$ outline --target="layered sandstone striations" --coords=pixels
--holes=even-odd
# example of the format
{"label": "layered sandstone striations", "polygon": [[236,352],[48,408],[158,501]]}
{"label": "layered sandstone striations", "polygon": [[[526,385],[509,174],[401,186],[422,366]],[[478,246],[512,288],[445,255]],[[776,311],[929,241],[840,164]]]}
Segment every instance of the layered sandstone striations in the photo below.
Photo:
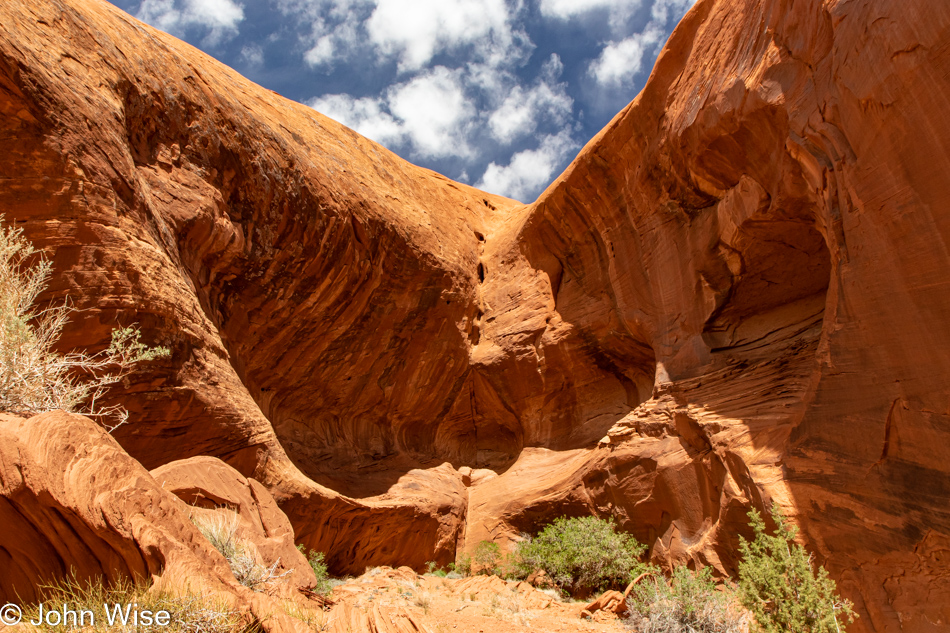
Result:
{"label": "layered sandstone striations", "polygon": [[[302,539],[328,555],[340,570],[361,570],[370,561],[423,565],[430,558],[446,563],[454,556],[464,508],[463,488],[455,471],[422,472],[407,491],[407,501],[389,497],[361,504],[306,479],[287,456],[274,429],[304,471],[311,475],[370,466],[406,451],[410,466],[434,453],[436,429],[412,422],[436,419],[454,385],[464,380],[474,324],[477,251],[485,213],[513,204],[414,167],[332,121],[257,86],[177,40],[146,27],[104,2],[6,3],[2,9],[0,107],[6,151],[0,161],[2,210],[38,245],[55,257],[56,274],[48,300],[71,298],[79,310],[62,346],[104,346],[113,326],[138,322],[146,338],[170,347],[172,358],[133,378],[122,393],[136,421],[116,434],[122,445],[148,468],[199,454],[215,455],[274,489]],[[390,539],[397,525],[416,534],[412,543]],[[388,490],[394,482],[387,476],[378,487]]]}
{"label": "layered sandstone striations", "polygon": [[602,132],[526,214],[513,239],[528,268],[550,276],[557,315],[592,340],[646,341],[657,359],[654,397],[613,427],[602,449],[568,459],[539,451],[525,453],[514,469],[470,496],[469,532],[480,535],[523,528],[526,517],[588,508],[623,516],[627,526],[661,553],[732,567],[746,504],[774,501],[799,521],[811,546],[865,613],[855,630],[939,631],[950,623],[946,447],[950,445],[950,327],[948,182],[950,178],[950,135],[941,123],[950,95],[950,7],[937,2],[699,2],[673,35],[642,94]]}
{"label": "layered sandstone striations", "polygon": [[[71,577],[80,583],[99,578],[109,582],[128,579],[155,581],[168,590],[200,592],[227,605],[247,605],[255,600],[251,590],[238,585],[224,558],[204,538],[190,520],[192,509],[164,487],[139,464],[125,453],[113,439],[87,417],[54,411],[29,418],[0,415],[0,517],[5,527],[0,538],[0,559],[4,570],[0,578],[0,600],[27,603],[38,598],[40,584]],[[219,488],[227,497],[240,490],[233,482],[222,482]],[[263,491],[253,509],[275,503],[269,493]],[[301,568],[301,584],[286,587],[312,586],[313,576]],[[292,534],[283,534],[272,539],[294,549]]]}
{"label": "layered sandstone striations", "polygon": [[63,345],[104,345],[114,324],[139,322],[147,339],[172,347],[173,357],[132,380],[120,396],[136,420],[116,434],[124,449],[150,469],[197,454],[216,456],[267,486],[291,520],[298,540],[325,552],[337,571],[361,570],[366,564],[444,562],[484,537],[506,542],[560,514],[612,514],[663,562],[692,560],[731,573],[748,506],[779,503],[863,614],[854,631],[937,631],[950,622],[948,434],[950,430],[950,254],[950,133],[942,121],[950,99],[950,7],[937,1],[699,0],[670,39],[643,91],[532,206],[490,196],[410,165],[332,121],[256,86],[192,49],[95,0],[56,0],[37,5],[11,1],[0,7],[0,131],[10,149],[0,157],[0,205],[53,259],[57,276],[48,301],[70,296],[83,308]]}

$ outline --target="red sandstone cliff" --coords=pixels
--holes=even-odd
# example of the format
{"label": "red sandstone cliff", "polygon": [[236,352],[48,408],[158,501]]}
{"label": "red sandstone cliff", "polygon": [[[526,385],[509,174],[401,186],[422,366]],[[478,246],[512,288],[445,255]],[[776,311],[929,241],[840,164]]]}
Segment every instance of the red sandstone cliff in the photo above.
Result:
{"label": "red sandstone cliff", "polygon": [[71,296],[83,311],[63,345],[103,346],[116,323],[140,322],[146,339],[174,350],[153,372],[137,374],[120,395],[136,421],[116,432],[123,449],[149,469],[192,455],[216,455],[269,488],[290,518],[299,541],[326,552],[336,571],[450,560],[457,549],[487,537],[502,541],[562,513],[612,514],[662,561],[691,559],[732,572],[748,505],[776,502],[801,525],[809,545],[863,614],[851,631],[942,631],[949,621],[950,371],[950,136],[943,119],[950,102],[950,4],[930,1],[701,0],[676,29],[642,94],[584,149],[572,166],[532,206],[499,199],[418,168],[320,115],[260,88],[190,47],[94,0],[0,5],[0,209],[53,257],[57,279],[46,300]]}

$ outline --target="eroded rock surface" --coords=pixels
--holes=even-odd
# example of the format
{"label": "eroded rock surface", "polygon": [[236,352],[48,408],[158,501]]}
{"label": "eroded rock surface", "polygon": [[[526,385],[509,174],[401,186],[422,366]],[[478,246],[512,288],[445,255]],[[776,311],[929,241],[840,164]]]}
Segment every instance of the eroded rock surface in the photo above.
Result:
{"label": "eroded rock surface", "polygon": [[[37,600],[40,584],[72,577],[81,584],[97,578],[109,582],[131,578],[173,591],[199,592],[210,601],[246,608],[266,606],[267,599],[238,584],[224,559],[202,535],[189,518],[189,507],[157,481],[97,425],[87,418],[59,411],[27,418],[0,414],[0,519],[5,527],[0,533],[0,559],[4,572],[0,576],[0,601],[26,604]],[[283,537],[293,547],[292,533]]]}
{"label": "eroded rock surface", "polygon": [[234,469],[216,458],[204,456],[175,461],[155,469],[150,473],[163,489],[175,495],[189,506],[189,514],[193,522],[208,524],[235,525],[236,538],[252,544],[266,566],[276,565],[273,573],[283,579],[281,585],[293,588],[316,586],[316,578],[305,556],[296,548],[294,530],[287,517],[279,508],[270,493],[256,480],[244,477]]}
{"label": "eroded rock surface", "polygon": [[0,207],[53,257],[56,276],[47,301],[71,296],[81,309],[63,346],[104,346],[114,324],[140,323],[146,339],[171,347],[173,356],[135,377],[120,394],[136,420],[116,433],[120,444],[149,469],[198,454],[218,457],[271,491],[306,546],[325,551],[336,572],[363,570],[365,565],[444,563],[484,538],[507,542],[561,514],[608,514],[646,543],[659,563],[692,560],[731,573],[748,506],[779,503],[861,613],[854,631],[938,631],[950,621],[948,434],[950,430],[950,254],[950,133],[942,120],[950,102],[950,5],[936,1],[700,0],[675,31],[643,92],[588,144],[568,170],[531,206],[491,196],[413,166],[317,113],[260,88],[183,44],[95,0],[0,5],[0,132],[10,148],[0,156]]}
{"label": "eroded rock surface", "polygon": [[[523,519],[552,506],[622,515],[628,528],[654,546],[653,556],[692,557],[730,569],[735,559],[734,540],[748,503],[776,502],[804,528],[809,544],[864,613],[855,630],[938,631],[950,622],[950,580],[944,556],[950,531],[945,501],[950,480],[943,456],[950,437],[950,327],[947,191],[950,156],[942,112],[950,97],[950,7],[938,2],[713,2],[699,1],[671,38],[642,94],[603,131],[527,213],[516,240],[529,265],[556,278],[556,312],[597,340],[620,337],[646,339],[656,356],[655,396],[615,425],[603,447],[557,471],[523,499],[523,510],[494,501],[506,485],[504,474],[483,493],[473,491],[468,531],[514,532]],[[477,498],[485,522],[472,521]]]}

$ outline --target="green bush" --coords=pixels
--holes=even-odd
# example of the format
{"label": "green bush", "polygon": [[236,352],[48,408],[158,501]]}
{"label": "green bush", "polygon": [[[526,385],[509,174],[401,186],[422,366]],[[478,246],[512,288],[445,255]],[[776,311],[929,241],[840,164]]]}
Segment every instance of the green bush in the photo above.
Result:
{"label": "green bush", "polygon": [[802,546],[793,542],[798,529],[786,521],[777,508],[772,506],[772,516],[777,526],[776,535],[768,535],[762,516],[753,508],[748,515],[755,535],[752,543],[741,538],[740,547],[743,559],[739,566],[739,588],[741,601],[750,610],[765,633],[838,633],[845,630],[844,621],[853,622],[855,615],[850,601],[841,599],[836,593],[836,585],[822,566],[815,572],[811,557]]}
{"label": "green bush", "polygon": [[329,593],[332,587],[326,563],[324,553],[313,550],[307,550],[303,544],[298,544],[297,548],[305,556],[317,579],[317,583],[312,590],[317,593],[322,594]]}
{"label": "green bush", "polygon": [[456,572],[462,576],[467,576],[471,575],[473,566],[472,559],[469,555],[463,553],[458,556],[457,562],[453,565],[450,565],[450,571]]}
{"label": "green bush", "polygon": [[438,566],[438,564],[434,561],[428,561],[426,564],[426,574],[442,578],[447,577],[451,571],[454,571],[455,566],[453,562],[448,565],[449,571]]}
{"label": "green bush", "polygon": [[737,633],[744,630],[744,619],[735,604],[735,596],[718,590],[711,576],[712,568],[707,567],[697,573],[685,567],[679,567],[674,570],[672,578],[668,581],[660,575],[658,569],[652,577],[644,580],[633,589],[627,603],[629,612],[627,623],[641,633]]}
{"label": "green bush", "polygon": [[574,595],[583,595],[594,591],[615,588],[623,589],[634,575],[646,567],[637,559],[647,549],[630,535],[617,532],[612,519],[604,520],[594,517],[568,518],[562,516],[546,527],[534,538],[527,538],[518,544],[513,563],[520,575],[525,576],[542,569],[553,582],[563,590]]}
{"label": "green bush", "polygon": [[489,541],[481,541],[475,547],[472,558],[472,571],[478,573],[487,575],[499,573],[499,564],[501,560],[501,556],[500,547],[496,543]]}

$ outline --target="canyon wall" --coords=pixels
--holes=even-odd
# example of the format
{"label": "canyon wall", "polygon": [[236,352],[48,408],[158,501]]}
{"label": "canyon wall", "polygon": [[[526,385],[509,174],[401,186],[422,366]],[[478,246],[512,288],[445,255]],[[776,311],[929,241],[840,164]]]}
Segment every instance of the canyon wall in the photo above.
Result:
{"label": "canyon wall", "polygon": [[690,562],[733,573],[749,507],[778,503],[862,614],[853,631],[939,631],[950,621],[950,468],[950,326],[950,133],[942,121],[950,103],[950,6],[935,0],[700,0],[676,29],[641,94],[587,145],[565,173],[531,206],[492,196],[412,165],[314,111],[260,88],[190,47],[96,0],[55,0],[0,5],[0,132],[8,149],[0,157],[0,211],[53,259],[55,276],[44,302],[74,301],[78,311],[61,345],[102,348],[116,325],[140,324],[144,340],[173,350],[113,393],[133,414],[115,439],[147,469],[197,455],[216,456],[268,487],[292,522],[298,541],[324,552],[335,572],[354,572],[369,564],[445,563],[483,538],[507,544],[562,513],[613,516],[663,563]]}
{"label": "canyon wall", "polygon": [[[655,399],[613,428],[608,451],[570,476],[590,490],[593,503],[626,508],[634,532],[651,538],[656,526],[665,546],[716,552],[723,563],[742,516],[735,502],[775,501],[802,526],[810,546],[865,613],[858,630],[940,630],[950,621],[948,478],[944,455],[950,443],[950,331],[948,179],[950,175],[950,136],[942,122],[950,97],[950,6],[936,2],[699,2],[670,40],[642,94],[602,132],[533,207],[516,241],[532,267],[551,271],[560,280],[555,308],[563,318],[601,340],[622,335],[648,341],[657,358]],[[666,434],[679,435],[681,466],[664,468]],[[627,471],[656,469],[649,498]]]}

